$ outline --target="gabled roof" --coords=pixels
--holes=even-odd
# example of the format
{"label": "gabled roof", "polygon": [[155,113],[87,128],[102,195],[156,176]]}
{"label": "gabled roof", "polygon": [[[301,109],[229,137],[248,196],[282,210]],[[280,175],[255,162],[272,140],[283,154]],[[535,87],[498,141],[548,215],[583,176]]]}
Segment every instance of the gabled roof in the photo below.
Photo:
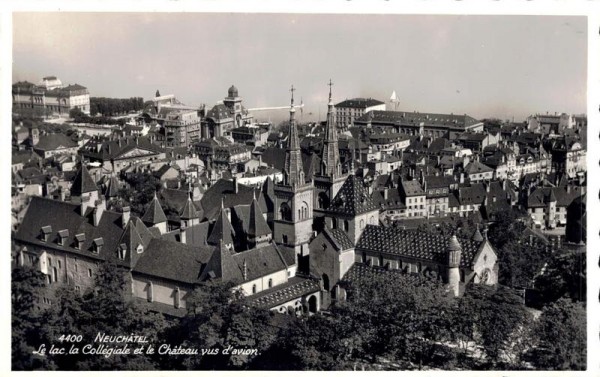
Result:
{"label": "gabled roof", "polygon": [[450,238],[444,236],[416,230],[406,230],[395,227],[387,227],[367,225],[358,242],[356,248],[358,250],[370,251],[388,254],[392,254],[439,263],[446,263],[446,257],[449,245],[455,247],[460,246],[462,250],[460,265],[464,267],[469,266],[473,263],[473,260],[482,245],[482,242],[476,242],[470,239],[462,238],[458,239],[454,242],[450,243]]}
{"label": "gabled roof", "polygon": [[227,208],[231,208],[240,205],[250,205],[255,196],[263,213],[267,212],[268,209],[266,200],[264,196],[260,194],[259,189],[238,183],[238,189],[236,193],[234,182],[231,180],[220,179],[209,188],[204,194],[201,200],[201,206],[204,211],[204,216],[211,221],[217,218],[221,209],[221,202]]}
{"label": "gabled roof", "polygon": [[332,201],[327,209],[328,212],[353,216],[372,211],[377,211],[378,208],[372,199],[367,190],[359,179],[354,175],[350,175],[345,181]]}
{"label": "gabled roof", "polygon": [[142,217],[142,219],[145,223],[154,225],[159,223],[166,222],[167,218],[157,197],[155,192],[155,195],[148,208]]}
{"label": "gabled roof", "polygon": [[82,164],[72,184],[71,189],[71,196],[82,196],[82,194],[96,191],[99,189],[96,185],[89,172],[84,164]]}
{"label": "gabled roof", "polygon": [[118,192],[120,189],[118,181],[116,177],[115,176],[111,176],[108,182],[104,191],[104,195],[108,198],[118,197]]}
{"label": "gabled roof", "polygon": [[349,238],[345,232],[340,229],[332,229],[326,226],[323,231],[326,236],[332,243],[338,247],[338,251],[342,251],[354,248],[354,244]]}

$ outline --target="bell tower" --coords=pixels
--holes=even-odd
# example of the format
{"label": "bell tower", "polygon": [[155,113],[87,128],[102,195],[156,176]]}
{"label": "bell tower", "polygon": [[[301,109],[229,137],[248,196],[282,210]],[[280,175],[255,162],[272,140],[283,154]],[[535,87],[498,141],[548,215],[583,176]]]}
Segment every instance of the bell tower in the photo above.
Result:
{"label": "bell tower", "polygon": [[316,216],[320,217],[324,216],[323,211],[328,208],[333,198],[334,198],[348,176],[348,174],[343,174],[340,160],[337,129],[335,123],[335,115],[332,97],[332,89],[333,83],[329,79],[329,96],[327,117],[323,141],[323,145],[320,165],[318,170],[315,174],[315,186],[314,205]]}
{"label": "bell tower", "polygon": [[306,181],[303,168],[299,138],[295,119],[294,94],[295,89],[292,85],[291,92],[291,99],[289,133],[285,156],[283,180],[275,185],[274,190],[275,197],[274,220],[274,241],[281,247],[295,250],[297,258],[308,256],[308,243],[312,234],[313,206],[313,183]]}

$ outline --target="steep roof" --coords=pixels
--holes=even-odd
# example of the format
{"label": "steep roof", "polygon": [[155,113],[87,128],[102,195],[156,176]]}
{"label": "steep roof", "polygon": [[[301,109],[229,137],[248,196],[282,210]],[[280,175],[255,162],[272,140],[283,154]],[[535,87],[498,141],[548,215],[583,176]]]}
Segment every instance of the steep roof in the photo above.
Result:
{"label": "steep roof", "polygon": [[116,177],[115,176],[111,176],[105,188],[104,193],[104,195],[108,198],[118,197],[118,192],[120,189],[118,181]]}
{"label": "steep roof", "polygon": [[191,219],[195,219],[200,218],[200,214],[191,198],[191,197],[188,196],[188,198],[184,205],[182,210],[180,214],[180,218],[186,220]]}
{"label": "steep roof", "polygon": [[220,241],[217,248],[213,252],[208,262],[204,268],[200,276],[200,280],[206,280],[219,279],[223,281],[230,281],[239,282],[243,281],[242,272],[234,260],[231,252],[227,250],[222,240]]}
{"label": "steep roof", "polygon": [[[384,227],[371,225],[367,225],[360,238],[355,249],[361,250],[392,254],[439,263],[445,263],[446,254],[450,241],[448,237],[416,230],[406,230],[395,227]],[[461,266],[470,266],[482,243],[473,241],[472,239],[461,238],[456,240],[456,244],[452,243],[455,248],[457,243],[462,249],[461,262]]]}
{"label": "steep roof", "polygon": [[247,234],[257,237],[258,236],[268,235],[271,234],[271,229],[270,229],[255,198],[251,204],[249,213]]}
{"label": "steep roof", "polygon": [[233,259],[237,265],[240,273],[242,273],[244,269],[244,262],[246,265],[246,281],[248,281],[280,271],[287,269],[288,265],[284,257],[275,244],[272,243],[265,246],[233,254]]}
{"label": "steep roof", "polygon": [[78,146],[77,142],[73,141],[69,136],[59,133],[54,133],[52,134],[40,135],[39,141],[34,147],[35,150],[48,151],[55,150],[61,148],[73,148]]}
{"label": "steep roof", "polygon": [[219,245],[220,241],[226,244],[232,244],[235,236],[235,232],[228,218],[224,208],[222,208],[216,221],[215,222],[207,240],[208,243],[215,245]]}
{"label": "steep roof", "polygon": [[71,189],[71,196],[82,196],[82,194],[99,190],[95,182],[92,178],[88,170],[84,164],[82,164],[72,184]]}
{"label": "steep roof", "polygon": [[357,177],[354,175],[350,175],[345,181],[332,201],[327,209],[328,212],[354,216],[372,211],[377,211],[378,207],[373,201],[367,190]]}
{"label": "steep roof", "polygon": [[167,221],[167,218],[157,197],[155,192],[155,195],[148,208],[142,217],[142,219],[145,223],[152,224],[152,225]]}
{"label": "steep roof", "polygon": [[134,273],[141,273],[180,282],[191,284],[198,283],[203,265],[207,264],[212,254],[213,247],[205,247],[191,246],[177,242],[168,241],[154,238],[141,255],[133,270]]}

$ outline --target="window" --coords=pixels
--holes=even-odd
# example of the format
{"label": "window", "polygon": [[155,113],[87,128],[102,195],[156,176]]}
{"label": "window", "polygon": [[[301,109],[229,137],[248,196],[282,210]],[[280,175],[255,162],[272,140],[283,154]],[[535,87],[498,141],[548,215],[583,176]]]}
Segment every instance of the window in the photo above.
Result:
{"label": "window", "polygon": [[349,223],[348,220],[344,220],[344,229],[342,230],[347,231],[348,231],[349,227]]}
{"label": "window", "polygon": [[270,289],[273,285],[273,281],[271,277],[268,281],[268,286]]}
{"label": "window", "polygon": [[253,284],[252,289],[252,294],[256,294],[257,290],[256,284]]}
{"label": "window", "polygon": [[92,275],[92,269],[88,269],[88,277],[90,277],[91,279]]}
{"label": "window", "polygon": [[288,236],[286,235],[282,235],[282,243],[287,244],[288,242]]}

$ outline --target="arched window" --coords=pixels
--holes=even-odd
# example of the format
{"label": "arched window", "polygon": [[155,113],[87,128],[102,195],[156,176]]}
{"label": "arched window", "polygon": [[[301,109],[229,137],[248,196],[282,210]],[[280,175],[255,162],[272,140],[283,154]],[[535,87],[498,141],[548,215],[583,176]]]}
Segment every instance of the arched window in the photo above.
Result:
{"label": "arched window", "polygon": [[375,221],[374,216],[371,216],[370,219],[369,223],[374,225],[376,224]]}
{"label": "arched window", "polygon": [[327,194],[323,192],[322,192],[318,194],[318,205],[320,209],[324,209],[328,208],[330,203]]}
{"label": "arched window", "polygon": [[270,289],[273,285],[273,281],[271,277],[268,281],[268,286]]}
{"label": "arched window", "polygon": [[290,208],[286,203],[282,203],[280,206],[279,213],[280,211],[280,219],[282,220],[291,221],[291,215],[292,213]]}
{"label": "arched window", "polygon": [[364,222],[364,221],[362,218],[360,221],[360,228],[361,230],[365,227]]}
{"label": "arched window", "polygon": [[332,218],[331,221],[332,229],[337,229],[338,225],[337,223],[337,219],[336,218]]}
{"label": "arched window", "polygon": [[253,284],[252,289],[252,294],[256,294],[257,290],[256,284]]}
{"label": "arched window", "polygon": [[343,225],[344,224],[343,228],[345,228],[342,230],[347,231],[348,231],[349,227],[349,223],[348,220],[344,220],[344,221]]}

